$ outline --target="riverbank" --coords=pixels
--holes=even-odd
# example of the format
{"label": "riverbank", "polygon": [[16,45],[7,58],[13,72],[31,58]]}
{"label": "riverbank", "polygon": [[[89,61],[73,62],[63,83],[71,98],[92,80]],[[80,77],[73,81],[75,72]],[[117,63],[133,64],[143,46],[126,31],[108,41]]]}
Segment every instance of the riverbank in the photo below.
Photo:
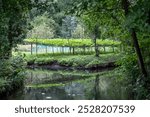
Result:
{"label": "riverbank", "polygon": [[25,58],[27,63],[27,67],[30,68],[44,68],[52,70],[64,70],[62,69],[69,70],[73,69],[82,70],[100,70],[104,69],[113,68],[117,66],[115,63],[118,60],[119,56],[118,54],[102,54],[98,57],[96,57],[93,55],[66,55],[54,54],[56,55],[48,54],[39,54],[37,55],[27,55]]}
{"label": "riverbank", "polygon": [[[117,54],[100,54],[100,56],[98,57],[93,56],[95,55],[74,55],[64,54],[66,55],[58,54],[47,54],[31,55],[27,54],[24,58],[26,62],[27,68],[38,68],[52,70],[66,70],[64,71],[71,70],[78,70],[82,71],[88,70],[92,72],[94,71],[92,70],[99,71],[104,71],[116,67],[115,61],[117,61],[119,57],[119,55]],[[0,99],[2,99],[8,96],[17,89],[18,89],[23,86],[24,82],[24,76],[23,72],[25,64],[22,58],[17,56],[9,60],[1,62],[2,63],[0,70],[1,73],[3,73],[3,76],[0,76]],[[60,81],[62,82],[63,80],[65,81],[70,79],[61,79]]]}

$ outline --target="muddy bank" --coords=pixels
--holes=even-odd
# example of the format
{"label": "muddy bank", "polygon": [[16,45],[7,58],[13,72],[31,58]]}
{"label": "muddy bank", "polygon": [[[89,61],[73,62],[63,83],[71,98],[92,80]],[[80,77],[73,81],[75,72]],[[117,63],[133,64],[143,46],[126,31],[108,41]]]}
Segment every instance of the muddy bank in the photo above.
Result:
{"label": "muddy bank", "polygon": [[51,70],[83,70],[98,71],[96,70],[101,71],[101,70],[104,71],[102,70],[112,69],[118,66],[115,64],[115,62],[102,63],[102,64],[90,66],[91,67],[79,66],[77,67],[73,66],[69,66],[61,65],[56,62],[57,63],[49,64],[39,64],[41,65],[37,64],[31,64],[27,63],[27,68],[31,68],[31,69],[35,68],[39,68]]}

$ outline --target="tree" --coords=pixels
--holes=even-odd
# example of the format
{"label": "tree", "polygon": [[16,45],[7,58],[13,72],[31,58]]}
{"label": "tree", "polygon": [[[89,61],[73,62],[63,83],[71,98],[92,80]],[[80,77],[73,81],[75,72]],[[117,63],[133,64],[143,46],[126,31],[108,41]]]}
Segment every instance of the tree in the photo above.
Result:
{"label": "tree", "polygon": [[12,48],[16,46],[17,44],[18,43],[25,37],[25,33],[27,25],[26,23],[27,19],[26,19],[28,15],[28,11],[31,5],[31,1],[29,0],[0,0],[0,23],[0,41],[1,39],[0,47],[0,58],[9,58],[11,55]]}
{"label": "tree", "polygon": [[[134,27],[130,29],[131,36],[133,40],[134,48],[135,46],[136,53],[138,57],[139,65],[142,73],[146,78],[147,76],[147,71],[146,71],[144,63],[143,58],[139,45],[137,35]],[[127,0],[122,0],[122,6],[124,10],[125,15],[127,18],[130,12],[130,9],[129,9],[132,4],[130,4],[132,3]],[[133,3],[136,4],[136,3],[137,2]]]}
{"label": "tree", "polygon": [[62,24],[61,29],[62,27],[61,31],[62,37],[67,38],[72,38],[72,34],[76,28],[77,26],[77,21],[75,17],[71,16],[67,16],[62,20]]}
{"label": "tree", "polygon": [[40,39],[45,38],[43,39],[50,38],[54,38],[54,29],[56,25],[55,21],[53,19],[49,18],[47,13],[44,13],[44,14],[40,16],[40,15],[36,17],[34,17],[34,18],[31,22],[30,20],[30,24],[31,24],[33,28],[29,30],[27,34],[27,38],[42,38]]}
{"label": "tree", "polygon": [[[91,21],[93,22],[95,21],[95,23],[98,22],[100,23],[100,26],[104,26],[108,25],[112,27],[116,27],[116,28],[120,29],[120,32],[125,32],[129,30],[131,31],[131,35],[133,42],[134,48],[135,48],[138,59],[141,72],[146,78],[147,74],[147,73],[145,69],[144,62],[138,42],[136,31],[137,30],[141,29],[144,30],[144,28],[148,28],[149,27],[147,22],[149,22],[149,11],[150,11],[148,6],[150,6],[148,0],[131,0],[133,1],[125,0],[120,0],[122,1],[114,0],[85,0],[81,1],[79,0],[75,0],[77,1],[72,1],[72,6],[74,7],[67,7],[72,9],[68,10],[71,12],[69,13],[75,13],[76,15],[80,15],[81,17],[86,14],[87,15],[93,17]],[[144,19],[140,22],[145,25],[143,28],[136,22],[141,20],[140,19],[140,18]],[[126,26],[126,21],[131,23],[127,23],[127,24],[131,25],[128,27]],[[139,12],[137,15],[135,14],[138,12]],[[143,9],[140,8],[142,7]],[[94,19],[95,19],[97,20],[93,20]],[[126,29],[128,30],[123,30]]]}
{"label": "tree", "polygon": [[[74,1],[72,0],[72,6],[73,7],[68,7],[67,12],[69,11],[70,14],[74,13],[81,18],[84,24],[86,25],[87,29],[87,30],[91,36],[93,43],[94,41],[95,49],[95,55],[98,56],[98,49],[96,45],[96,39],[99,39],[103,37],[103,39],[107,39],[111,37],[112,38],[118,34],[116,33],[121,33],[122,32],[117,30],[120,29],[120,22],[122,21],[122,17],[120,17],[115,14],[117,12],[112,12],[112,9],[106,4],[107,2],[111,4],[111,2],[106,0],[105,1],[101,0],[103,1],[94,0],[90,1],[91,0],[87,0],[79,1],[81,0]],[[116,3],[117,4],[116,2],[112,2],[113,6],[117,7]],[[68,4],[70,4],[71,2],[68,1]],[[116,10],[116,8],[112,8],[115,10]],[[116,29],[116,32],[113,31],[115,31]],[[66,5],[68,6],[70,5]],[[95,32],[96,30],[96,34]],[[97,28],[98,27],[100,28]]]}

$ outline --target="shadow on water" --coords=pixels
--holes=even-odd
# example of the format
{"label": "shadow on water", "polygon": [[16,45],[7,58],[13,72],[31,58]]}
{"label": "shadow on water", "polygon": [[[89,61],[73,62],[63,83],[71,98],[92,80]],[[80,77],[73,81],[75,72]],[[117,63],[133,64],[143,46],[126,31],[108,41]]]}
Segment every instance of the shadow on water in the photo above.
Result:
{"label": "shadow on water", "polygon": [[27,73],[27,77],[28,77],[25,82],[25,86],[14,94],[12,96],[8,97],[8,99],[17,100],[86,100],[106,100],[115,99],[119,100],[124,99],[130,99],[127,92],[126,88],[119,83],[117,83],[116,77],[109,77],[109,75],[107,75],[107,72],[103,73],[103,72],[92,73],[86,72],[72,71],[58,71],[38,70],[28,70]]}

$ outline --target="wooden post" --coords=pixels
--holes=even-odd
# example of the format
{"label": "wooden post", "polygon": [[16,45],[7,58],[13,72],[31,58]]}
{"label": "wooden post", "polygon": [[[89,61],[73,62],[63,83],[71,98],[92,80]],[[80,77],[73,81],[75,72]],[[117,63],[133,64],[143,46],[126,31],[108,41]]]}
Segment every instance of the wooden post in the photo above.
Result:
{"label": "wooden post", "polygon": [[75,53],[75,48],[73,46],[73,56]]}
{"label": "wooden post", "polygon": [[71,53],[71,47],[69,47],[70,51],[70,55]]}
{"label": "wooden post", "polygon": [[31,72],[31,78],[30,80],[32,83],[33,79],[33,72]]}
{"label": "wooden post", "polygon": [[54,49],[52,45],[52,52],[54,55]]}
{"label": "wooden post", "polygon": [[57,54],[59,51],[58,46],[57,48]]}
{"label": "wooden post", "polygon": [[47,52],[47,44],[46,46],[46,54]]}
{"label": "wooden post", "polygon": [[105,46],[103,46],[104,52],[105,54],[106,51]]}
{"label": "wooden post", "polygon": [[114,54],[114,45],[112,45],[113,52]]}
{"label": "wooden post", "polygon": [[38,46],[36,42],[36,55],[38,52]]}
{"label": "wooden post", "polygon": [[96,24],[94,30],[94,36],[93,40],[94,44],[95,54],[96,57],[99,57],[99,52],[97,43],[97,39],[99,34],[99,26],[100,25]]}
{"label": "wooden post", "polygon": [[85,56],[85,46],[83,46],[83,52]]}
{"label": "wooden post", "polygon": [[62,52],[64,55],[64,47],[62,47]]}
{"label": "wooden post", "polygon": [[33,46],[32,42],[31,44],[31,56],[33,53],[32,52]]}

